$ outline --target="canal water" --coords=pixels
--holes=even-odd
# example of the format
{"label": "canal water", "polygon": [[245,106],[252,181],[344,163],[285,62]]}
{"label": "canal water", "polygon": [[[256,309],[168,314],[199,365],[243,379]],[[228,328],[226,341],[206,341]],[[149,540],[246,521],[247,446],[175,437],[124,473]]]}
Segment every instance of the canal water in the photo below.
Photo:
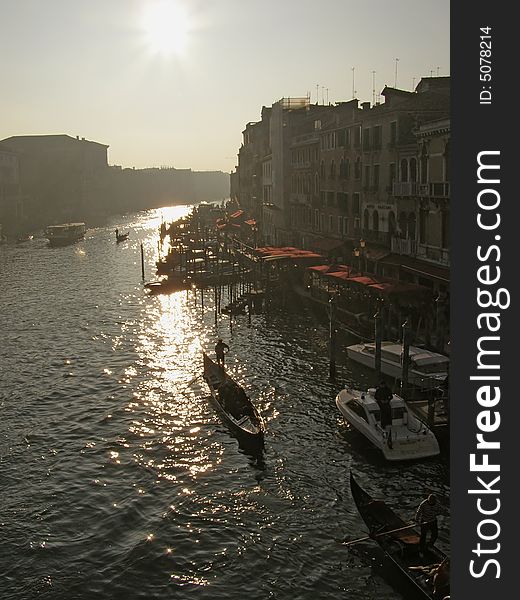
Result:
{"label": "canal water", "polygon": [[[385,464],[363,438],[346,427],[333,401],[340,385],[372,386],[372,373],[348,364],[343,351],[338,368],[340,384],[328,382],[327,330],[299,305],[285,312],[237,318],[230,332],[229,317],[222,316],[215,327],[212,293],[205,294],[204,310],[191,291],[150,298],[141,282],[140,243],[144,245],[147,278],[153,277],[161,218],[169,221],[187,212],[187,206],[116,217],[106,226],[89,230],[84,241],[64,248],[50,249],[43,238],[0,247],[0,598],[14,600],[41,598],[55,600],[169,598],[276,600],[354,598],[379,600],[414,597],[404,581],[394,580],[371,541],[347,548],[340,542],[367,534],[352,500],[348,481],[351,468],[367,491],[390,502],[406,519],[412,517],[425,492],[434,491],[448,504],[448,468],[441,458],[400,465]],[[266,447],[262,459],[246,455],[218,420],[207,400],[207,390],[200,378],[203,348],[211,352],[218,336],[229,344],[228,369],[247,391],[267,422]],[[449,550],[449,518],[441,520],[440,547]],[[128,241],[116,246],[114,228],[131,233]]]}

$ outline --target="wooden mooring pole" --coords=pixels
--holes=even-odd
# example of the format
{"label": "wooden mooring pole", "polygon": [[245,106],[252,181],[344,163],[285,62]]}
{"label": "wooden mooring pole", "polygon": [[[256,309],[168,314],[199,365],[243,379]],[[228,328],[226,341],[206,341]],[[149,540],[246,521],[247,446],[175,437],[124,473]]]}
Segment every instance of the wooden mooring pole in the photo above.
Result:
{"label": "wooden mooring pole", "polygon": [[408,387],[409,354],[410,340],[409,341],[410,333],[410,327],[407,319],[402,326],[402,367],[401,390],[401,398],[406,399]]}
{"label": "wooden mooring pole", "polygon": [[145,280],[145,276],[144,257],[144,250],[142,242],[140,245],[141,263],[141,269],[142,279],[143,281]]}
{"label": "wooden mooring pole", "polygon": [[336,331],[334,326],[335,322],[334,315],[335,297],[331,296],[329,300],[329,344],[330,352],[329,373],[330,379],[334,381],[336,377]]}

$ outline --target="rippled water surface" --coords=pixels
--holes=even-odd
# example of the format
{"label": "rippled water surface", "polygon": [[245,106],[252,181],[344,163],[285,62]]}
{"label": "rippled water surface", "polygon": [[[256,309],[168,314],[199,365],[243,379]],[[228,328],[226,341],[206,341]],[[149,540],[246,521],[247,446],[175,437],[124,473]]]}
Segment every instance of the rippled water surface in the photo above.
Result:
{"label": "rippled water surface", "polygon": [[[427,488],[447,499],[448,473],[441,459],[401,465],[385,464],[360,436],[346,428],[333,402],[338,386],[328,382],[327,330],[301,307],[282,313],[237,318],[231,333],[227,316],[215,326],[212,293],[195,299],[192,291],[150,298],[142,288],[139,243],[144,243],[147,275],[152,278],[161,213],[151,211],[114,219],[108,226],[89,230],[85,240],[73,246],[51,250],[43,239],[0,247],[0,535],[0,598],[12,600],[42,598],[53,600],[159,598],[242,599],[391,599],[410,596],[403,582],[392,582],[380,565],[380,557],[370,541],[347,549],[340,541],[365,536],[366,530],[351,499],[348,478],[351,467],[366,490],[389,501],[406,519],[412,517]],[[228,370],[242,383],[268,423],[264,456],[248,457],[218,420],[207,400],[207,389],[200,379],[192,383],[202,370],[201,348],[212,350],[218,334],[230,345]],[[367,371],[358,372],[344,361],[339,365],[340,383],[373,384]],[[131,233],[127,243],[115,245],[114,227]],[[448,547],[448,522],[441,526],[441,546]],[[163,211],[167,220],[186,209]]]}

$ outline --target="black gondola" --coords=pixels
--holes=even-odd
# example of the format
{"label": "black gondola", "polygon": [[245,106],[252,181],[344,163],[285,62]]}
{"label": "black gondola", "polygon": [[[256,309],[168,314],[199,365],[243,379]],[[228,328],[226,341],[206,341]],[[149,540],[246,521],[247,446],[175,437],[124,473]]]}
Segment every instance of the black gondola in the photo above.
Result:
{"label": "black gondola", "polygon": [[419,553],[419,544],[420,536],[416,529],[400,518],[384,501],[375,499],[362,489],[351,472],[350,477],[351,492],[358,511],[369,529],[369,534],[379,545],[390,560],[408,579],[422,596],[430,600],[440,600],[450,595],[449,586],[449,559],[444,553],[434,546],[428,546],[422,558]]}
{"label": "black gondola", "polygon": [[116,238],[116,243],[118,244],[122,242],[127,240],[129,236],[129,232],[120,234],[118,229],[115,230]]}
{"label": "black gondola", "polygon": [[211,394],[211,403],[222,421],[239,440],[245,444],[263,448],[265,426],[262,418],[243,389],[226,373],[224,369],[203,353],[204,371],[203,375]]}

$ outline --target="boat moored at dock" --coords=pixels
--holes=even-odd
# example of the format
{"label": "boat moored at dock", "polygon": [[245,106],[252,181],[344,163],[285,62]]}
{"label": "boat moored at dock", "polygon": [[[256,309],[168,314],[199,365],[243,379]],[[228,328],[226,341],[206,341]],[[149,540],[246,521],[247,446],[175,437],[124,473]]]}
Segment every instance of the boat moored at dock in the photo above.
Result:
{"label": "boat moored at dock", "polygon": [[392,414],[392,423],[387,430],[381,426],[380,408],[374,396],[376,390],[372,388],[366,392],[345,388],[339,392],[336,398],[336,405],[348,423],[362,434],[376,447],[380,450],[385,458],[390,461],[410,460],[437,456],[440,452],[439,445],[433,432],[410,411],[402,398],[394,394],[390,403]]}
{"label": "boat moored at dock", "polygon": [[[408,382],[418,387],[425,388],[431,388],[441,386],[447,376],[450,362],[448,357],[438,353],[414,346],[409,346],[409,355]],[[381,371],[386,375],[400,379],[402,375],[402,348],[401,344],[388,341],[383,341],[381,345]],[[375,370],[375,343],[357,343],[346,348],[348,358]]]}

